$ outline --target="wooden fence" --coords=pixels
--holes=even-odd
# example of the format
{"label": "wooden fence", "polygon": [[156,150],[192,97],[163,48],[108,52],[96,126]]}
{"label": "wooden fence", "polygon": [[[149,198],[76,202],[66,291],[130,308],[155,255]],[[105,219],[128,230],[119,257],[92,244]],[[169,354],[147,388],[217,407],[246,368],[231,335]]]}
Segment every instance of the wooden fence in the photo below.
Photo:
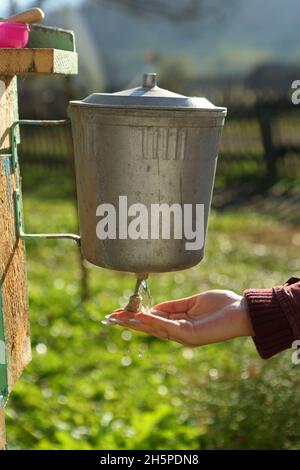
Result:
{"label": "wooden fence", "polygon": [[[293,176],[300,173],[300,118],[297,107],[286,101],[278,101],[270,103],[265,103],[246,108],[229,107],[227,120],[224,128],[219,162],[218,173],[220,177],[230,173],[232,177],[241,173],[245,177],[249,175],[263,177],[270,183],[277,181],[282,176],[286,177]],[[72,143],[70,126],[42,128],[27,127],[22,130],[22,138],[20,148],[20,153],[22,164],[27,165],[42,165],[54,170],[58,169],[62,170],[67,168],[72,162]]]}

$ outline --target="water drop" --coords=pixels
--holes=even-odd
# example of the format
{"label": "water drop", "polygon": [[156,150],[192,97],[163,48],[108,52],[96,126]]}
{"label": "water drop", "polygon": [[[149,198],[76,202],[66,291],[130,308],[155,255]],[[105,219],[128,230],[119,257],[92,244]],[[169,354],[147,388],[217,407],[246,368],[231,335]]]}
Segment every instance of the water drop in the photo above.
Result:
{"label": "water drop", "polygon": [[132,359],[128,356],[123,356],[121,359],[121,365],[125,367],[127,367],[131,365],[132,361]]}

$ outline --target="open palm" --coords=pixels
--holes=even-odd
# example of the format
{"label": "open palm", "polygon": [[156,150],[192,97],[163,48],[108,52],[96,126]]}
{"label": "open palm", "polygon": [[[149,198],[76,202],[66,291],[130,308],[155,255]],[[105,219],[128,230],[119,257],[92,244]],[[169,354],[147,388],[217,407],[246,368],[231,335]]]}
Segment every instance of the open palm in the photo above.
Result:
{"label": "open palm", "polygon": [[191,346],[197,346],[222,341],[236,337],[253,335],[252,326],[246,308],[244,298],[233,292],[225,290],[212,290],[182,299],[169,301],[161,303],[152,308],[150,312],[143,311],[136,313],[129,312],[123,309],[118,309],[109,316],[109,320],[116,324],[124,326],[153,335],[159,338],[173,340],[180,343]]}

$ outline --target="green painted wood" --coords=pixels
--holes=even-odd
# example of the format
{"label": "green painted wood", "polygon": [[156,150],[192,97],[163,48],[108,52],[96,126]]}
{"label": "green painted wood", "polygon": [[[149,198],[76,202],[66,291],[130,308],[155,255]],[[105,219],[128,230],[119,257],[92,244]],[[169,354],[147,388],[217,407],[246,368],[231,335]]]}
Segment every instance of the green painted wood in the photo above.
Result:
{"label": "green painted wood", "polygon": [[7,370],[6,351],[4,325],[3,300],[2,302],[2,286],[0,283],[0,408],[4,408],[8,395],[8,375]]}
{"label": "green painted wood", "polygon": [[50,48],[63,50],[72,52],[76,51],[75,40],[75,34],[71,31],[53,27],[38,25],[30,25],[30,31],[29,42],[27,46],[29,48]]}
{"label": "green painted wood", "polygon": [[[17,80],[17,76],[13,77],[13,92],[14,96],[13,97],[14,115],[14,121],[18,121],[19,120],[18,103],[18,95]],[[20,143],[20,132],[19,128],[18,128],[16,136],[16,142],[19,143]]]}

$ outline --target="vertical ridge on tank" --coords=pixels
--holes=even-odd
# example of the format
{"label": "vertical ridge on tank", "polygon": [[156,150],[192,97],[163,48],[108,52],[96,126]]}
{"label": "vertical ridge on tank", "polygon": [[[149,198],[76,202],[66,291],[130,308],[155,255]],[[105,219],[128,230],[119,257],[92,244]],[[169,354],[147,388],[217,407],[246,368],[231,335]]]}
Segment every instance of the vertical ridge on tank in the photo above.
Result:
{"label": "vertical ridge on tank", "polygon": [[187,136],[187,129],[183,128],[179,129],[173,128],[167,128],[149,127],[141,130],[142,134],[142,154],[144,160],[158,159],[165,160],[184,160]]}

